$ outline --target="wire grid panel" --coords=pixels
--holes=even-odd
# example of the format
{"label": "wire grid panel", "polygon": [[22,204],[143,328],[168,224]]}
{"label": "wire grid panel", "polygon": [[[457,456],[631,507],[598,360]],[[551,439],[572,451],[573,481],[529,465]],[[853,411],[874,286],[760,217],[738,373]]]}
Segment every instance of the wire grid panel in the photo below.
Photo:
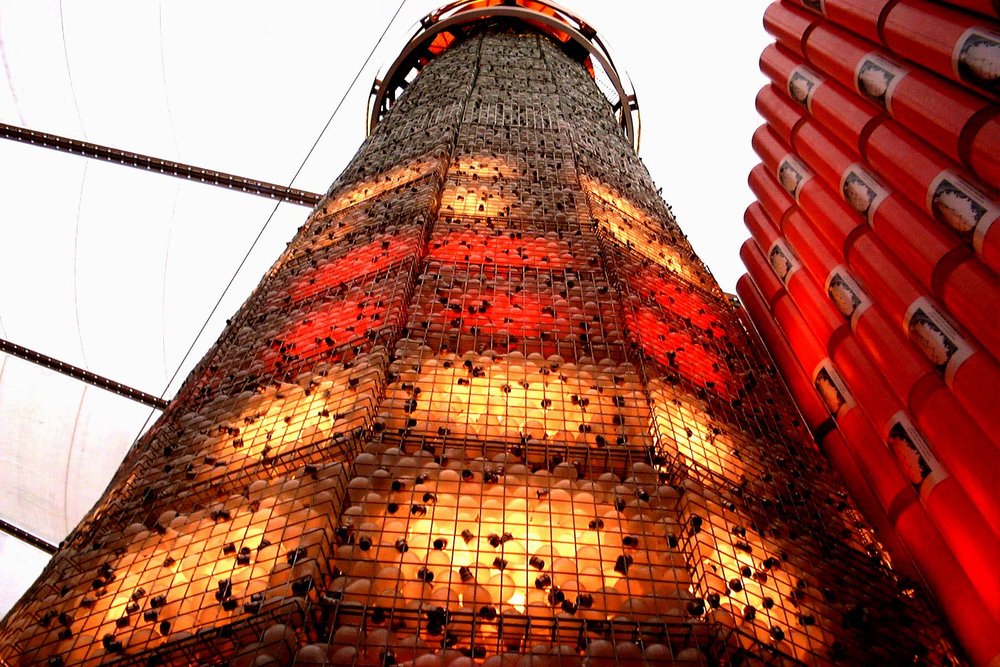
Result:
{"label": "wire grid panel", "polygon": [[397,361],[390,370],[391,380],[375,426],[386,437],[401,437],[413,434],[451,436],[516,444],[529,439],[599,447],[618,445],[643,449],[648,443],[648,408],[634,369],[627,364],[566,363],[555,354],[546,359],[537,353],[526,356],[518,351],[507,354],[437,353],[416,341],[403,340],[397,351]]}
{"label": "wire grid panel", "polygon": [[232,622],[258,615],[265,601],[307,596],[319,579],[334,548],[332,518],[346,493],[347,470],[343,464],[328,464],[322,467],[306,466],[293,477],[277,476],[251,484],[246,492],[192,513],[162,512],[151,529],[141,523],[132,524],[116,535],[107,535],[101,549],[77,553],[77,573],[62,582],[65,591],[57,604],[42,603],[39,620],[48,632],[36,634],[20,648],[22,656],[55,650],[66,664],[103,664],[116,654],[147,652],[170,638],[176,640],[200,627]]}
{"label": "wire grid panel", "polygon": [[492,220],[446,216],[435,224],[427,258],[432,262],[464,262],[476,264],[489,264],[500,267],[533,267],[541,269],[594,269],[600,263],[595,236],[589,228],[581,225],[569,225],[555,221],[531,223],[507,218]]}
{"label": "wire grid panel", "polygon": [[587,357],[619,363],[625,361],[621,316],[607,280],[602,272],[504,267],[493,264],[438,263],[432,260],[419,278],[408,326],[409,338],[421,340],[434,349],[462,353],[489,349],[504,352],[519,350],[527,355],[538,353],[545,357],[560,355],[571,361]]}
{"label": "wire grid panel", "polygon": [[[529,468],[506,453],[469,459],[464,448],[447,449],[442,458],[422,449],[410,455],[387,444],[371,448],[356,459],[347,508],[341,518],[336,573],[329,593],[346,604],[369,609],[383,620],[396,608],[416,612],[410,621],[394,624],[392,637],[368,633],[362,637],[351,623],[333,629],[332,646],[351,655],[414,651],[420,641],[485,657],[506,650],[521,650],[534,642],[566,643],[575,655],[584,630],[579,621],[636,623],[665,617],[682,626],[700,610],[690,593],[691,579],[678,548],[677,489],[664,483],[649,463],[633,463],[625,480],[601,468],[581,467],[569,461]],[[687,659],[698,660],[699,652],[688,650]],[[564,623],[564,629],[553,630],[552,620]]]}

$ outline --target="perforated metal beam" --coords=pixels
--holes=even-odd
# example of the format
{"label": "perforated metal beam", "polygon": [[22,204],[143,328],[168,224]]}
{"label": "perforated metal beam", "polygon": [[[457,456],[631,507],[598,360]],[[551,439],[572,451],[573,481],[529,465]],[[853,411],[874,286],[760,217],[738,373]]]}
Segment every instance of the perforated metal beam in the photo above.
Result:
{"label": "perforated metal beam", "polygon": [[185,179],[283,201],[312,208],[320,201],[322,195],[248,178],[153,157],[7,124],[0,123],[0,137],[20,142],[43,147]]}
{"label": "perforated metal beam", "polygon": [[6,340],[0,338],[0,351],[60,373],[65,375],[157,409],[163,410],[168,406],[168,401],[78,367],[74,366]]}
{"label": "perforated metal beam", "polygon": [[0,531],[9,535],[25,543],[50,555],[56,553],[58,547],[39,537],[5,521],[0,518]]}

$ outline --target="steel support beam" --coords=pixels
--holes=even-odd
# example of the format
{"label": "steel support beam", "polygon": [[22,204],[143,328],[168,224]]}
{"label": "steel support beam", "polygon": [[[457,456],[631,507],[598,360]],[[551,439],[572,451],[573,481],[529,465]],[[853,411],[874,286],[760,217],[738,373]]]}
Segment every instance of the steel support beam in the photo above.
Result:
{"label": "steel support beam", "polygon": [[319,194],[171,161],[96,144],[41,132],[7,124],[0,123],[0,137],[25,143],[124,165],[158,173],[275,199],[312,208],[316,206],[321,198]]}
{"label": "steel support beam", "polygon": [[162,411],[167,407],[168,401],[123,384],[24,347],[0,338],[0,351],[60,373]]}
{"label": "steel support beam", "polygon": [[33,547],[51,555],[56,553],[58,547],[37,536],[0,519],[0,531],[9,535]]}

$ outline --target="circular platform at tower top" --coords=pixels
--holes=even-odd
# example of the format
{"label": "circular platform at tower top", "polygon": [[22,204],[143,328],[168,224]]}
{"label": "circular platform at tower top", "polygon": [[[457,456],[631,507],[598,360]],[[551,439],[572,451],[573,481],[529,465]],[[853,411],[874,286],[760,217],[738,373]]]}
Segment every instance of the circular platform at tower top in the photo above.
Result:
{"label": "circular platform at tower top", "polygon": [[555,3],[535,0],[455,0],[422,18],[417,29],[399,55],[382,75],[375,79],[369,101],[367,128],[369,136],[398,98],[428,63],[469,34],[477,24],[487,21],[504,21],[519,24],[556,42],[572,57],[581,63],[596,81],[607,98],[626,138],[638,153],[640,137],[640,118],[637,97],[627,74],[616,67],[607,46],[592,26]]}

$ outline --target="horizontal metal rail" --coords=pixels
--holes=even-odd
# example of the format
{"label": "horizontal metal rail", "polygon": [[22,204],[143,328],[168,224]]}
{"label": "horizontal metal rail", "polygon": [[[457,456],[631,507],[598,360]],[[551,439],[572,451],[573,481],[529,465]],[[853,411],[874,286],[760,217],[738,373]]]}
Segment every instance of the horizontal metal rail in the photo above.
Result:
{"label": "horizontal metal rail", "polygon": [[0,137],[29,144],[172,176],[279,200],[312,208],[316,206],[321,198],[319,194],[207,169],[78,140],[11,125],[0,123]]}
{"label": "horizontal metal rail", "polygon": [[5,533],[50,555],[56,553],[58,547],[39,537],[31,533],[0,519],[0,532]]}
{"label": "horizontal metal rail", "polygon": [[65,375],[159,410],[164,410],[169,402],[163,399],[56,359],[0,338],[0,351],[58,372]]}

